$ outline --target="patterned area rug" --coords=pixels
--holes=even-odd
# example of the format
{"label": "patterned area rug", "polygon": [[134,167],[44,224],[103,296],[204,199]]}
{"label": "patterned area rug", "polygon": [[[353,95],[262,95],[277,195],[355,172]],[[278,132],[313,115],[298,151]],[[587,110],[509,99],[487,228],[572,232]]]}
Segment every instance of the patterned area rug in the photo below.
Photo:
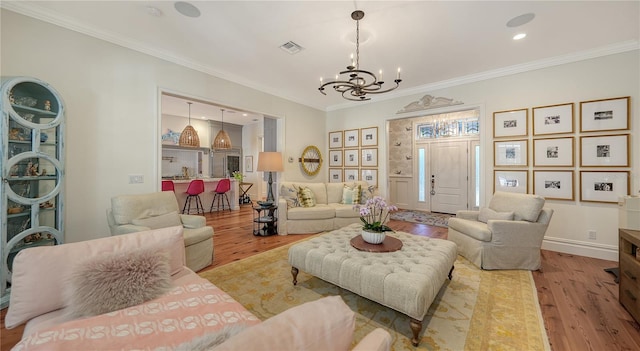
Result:
{"label": "patterned area rug", "polygon": [[300,271],[297,286],[293,286],[287,255],[289,245],[266,252],[204,272],[199,274],[225,291],[259,318],[264,320],[294,306],[329,295],[340,295],[356,314],[356,326],[354,345],[373,329],[380,327],[389,331],[393,339],[392,350],[550,350],[531,273],[527,271],[481,271],[465,259],[458,256],[453,274],[453,280],[445,282],[423,322],[420,345],[414,348],[410,342],[409,317]]}
{"label": "patterned area rug", "polygon": [[455,215],[446,214],[425,212],[421,211],[409,210],[398,210],[390,215],[390,219],[418,223],[442,227],[448,227],[448,219]]}

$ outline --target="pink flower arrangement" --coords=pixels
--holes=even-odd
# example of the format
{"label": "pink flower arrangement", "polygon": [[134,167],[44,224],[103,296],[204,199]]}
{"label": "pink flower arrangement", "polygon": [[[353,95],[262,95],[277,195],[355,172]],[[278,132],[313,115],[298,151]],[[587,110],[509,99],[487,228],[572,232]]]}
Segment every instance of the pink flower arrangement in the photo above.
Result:
{"label": "pink flower arrangement", "polygon": [[379,196],[375,196],[367,200],[364,205],[355,205],[353,210],[359,211],[361,221],[363,222],[363,230],[377,232],[394,231],[384,224],[387,220],[390,213],[398,210],[397,206],[387,204],[383,198]]}

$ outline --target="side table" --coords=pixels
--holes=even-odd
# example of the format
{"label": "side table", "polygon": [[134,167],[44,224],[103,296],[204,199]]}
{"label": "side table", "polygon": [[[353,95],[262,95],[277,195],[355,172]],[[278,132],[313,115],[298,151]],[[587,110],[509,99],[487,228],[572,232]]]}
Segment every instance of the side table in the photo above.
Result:
{"label": "side table", "polygon": [[263,206],[257,205],[259,206],[253,206],[253,234],[256,236],[268,236],[277,234],[277,213],[278,207],[277,205]]}

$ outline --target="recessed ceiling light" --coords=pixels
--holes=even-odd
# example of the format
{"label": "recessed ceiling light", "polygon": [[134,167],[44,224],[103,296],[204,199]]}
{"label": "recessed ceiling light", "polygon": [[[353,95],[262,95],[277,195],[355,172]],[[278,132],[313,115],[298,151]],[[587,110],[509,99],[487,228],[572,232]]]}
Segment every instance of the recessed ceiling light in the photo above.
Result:
{"label": "recessed ceiling light", "polygon": [[247,113],[243,113],[243,116],[246,117],[249,115]]}
{"label": "recessed ceiling light", "polygon": [[200,16],[201,14],[200,10],[195,6],[190,3],[182,1],[179,1],[174,3],[174,8],[180,13],[185,16],[195,18]]}
{"label": "recessed ceiling light", "polygon": [[528,13],[513,18],[507,22],[506,26],[512,28],[516,27],[521,26],[528,23],[534,19],[536,14],[532,13]]}
{"label": "recessed ceiling light", "polygon": [[516,34],[513,38],[513,40],[520,40],[526,37],[527,34],[525,33],[520,33]]}

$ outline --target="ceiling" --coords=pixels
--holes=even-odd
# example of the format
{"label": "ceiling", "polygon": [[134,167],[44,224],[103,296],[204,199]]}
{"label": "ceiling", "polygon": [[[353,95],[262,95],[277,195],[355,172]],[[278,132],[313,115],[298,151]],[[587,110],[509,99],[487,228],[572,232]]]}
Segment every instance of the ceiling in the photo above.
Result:
{"label": "ceiling", "polygon": [[[354,9],[362,9],[366,15],[360,22],[360,68],[376,72],[382,68],[388,81],[395,76],[396,68],[401,67],[403,80],[399,88],[393,92],[372,97],[372,101],[425,92],[461,82],[478,80],[533,68],[601,55],[639,49],[640,29],[640,1],[507,1],[190,1],[202,14],[198,17],[188,17],[176,11],[173,1],[1,1],[2,7],[100,38],[325,111],[354,106],[364,102],[349,102],[328,88],[326,97],[318,92],[320,76],[330,80],[350,62],[349,55],[355,51],[355,22],[349,16]],[[509,19],[527,13],[536,14],[531,22],[514,28],[506,26]],[[291,40],[304,48],[299,53],[291,55],[278,47]],[[511,39],[517,32],[527,32],[527,38],[517,41]],[[183,101],[178,101],[174,110],[187,109]],[[192,111],[192,117],[201,113]]]}

